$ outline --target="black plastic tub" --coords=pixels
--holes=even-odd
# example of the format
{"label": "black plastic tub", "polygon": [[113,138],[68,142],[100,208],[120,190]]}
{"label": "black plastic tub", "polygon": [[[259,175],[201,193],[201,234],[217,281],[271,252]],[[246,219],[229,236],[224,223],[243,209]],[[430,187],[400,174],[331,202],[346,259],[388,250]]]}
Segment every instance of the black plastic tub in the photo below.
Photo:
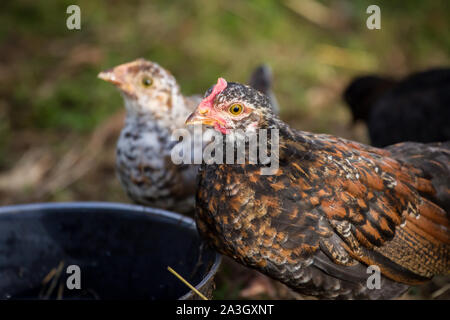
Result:
{"label": "black plastic tub", "polygon": [[[193,219],[162,210],[140,206],[114,203],[76,202],[21,205],[0,207],[0,299],[136,299],[163,300],[176,299],[198,299],[199,297],[166,269],[170,266],[206,296],[211,297],[214,285],[213,278],[220,264],[220,256],[203,244],[199,238]],[[68,268],[72,265],[79,266],[79,273],[75,267]],[[81,284],[81,289],[76,288],[77,283]]]}

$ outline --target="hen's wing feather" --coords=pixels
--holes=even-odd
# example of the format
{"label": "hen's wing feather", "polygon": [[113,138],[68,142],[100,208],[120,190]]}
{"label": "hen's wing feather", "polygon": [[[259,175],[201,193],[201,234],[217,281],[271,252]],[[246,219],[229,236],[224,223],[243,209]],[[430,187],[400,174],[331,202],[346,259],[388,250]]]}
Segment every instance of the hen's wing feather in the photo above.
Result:
{"label": "hen's wing feather", "polygon": [[[296,163],[297,159],[293,156],[289,169],[291,179],[286,187],[297,191],[302,196],[297,203],[298,208],[305,214],[314,210],[327,219],[333,233],[338,236],[338,240],[320,235],[320,249],[337,263],[343,265],[353,265],[355,260],[368,265],[377,264],[386,275],[392,279],[409,284],[421,282],[435,274],[449,272],[449,261],[450,227],[444,210],[420,195],[433,194],[435,189],[422,171],[407,164],[389,157],[389,151],[369,147],[327,135],[315,135],[308,148],[315,149],[313,157],[306,164]],[[305,149],[304,144],[288,140],[284,152],[298,153]],[[292,208],[286,208],[282,208],[291,213]]]}

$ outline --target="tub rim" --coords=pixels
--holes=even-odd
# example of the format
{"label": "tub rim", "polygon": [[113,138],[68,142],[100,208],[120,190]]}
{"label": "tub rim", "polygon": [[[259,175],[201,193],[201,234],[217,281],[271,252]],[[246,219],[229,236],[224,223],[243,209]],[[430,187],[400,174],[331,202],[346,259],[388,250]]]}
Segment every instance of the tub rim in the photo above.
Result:
{"label": "tub rim", "polygon": [[[0,206],[0,217],[5,215],[16,214],[27,211],[47,210],[55,211],[63,209],[68,210],[64,214],[70,211],[91,210],[107,210],[128,215],[132,214],[142,216],[142,213],[147,213],[158,217],[160,221],[170,221],[181,224],[194,231],[198,234],[195,221],[191,218],[180,214],[162,209],[133,204],[111,202],[91,201],[75,201],[73,202],[43,202],[23,204],[17,204]],[[222,258],[220,254],[215,250],[215,257],[214,262],[202,280],[194,287],[201,292],[204,287],[211,281],[216,274],[220,266]],[[194,297],[196,293],[189,289],[187,293],[176,299],[180,300],[186,300]],[[199,235],[200,241],[204,242]]]}

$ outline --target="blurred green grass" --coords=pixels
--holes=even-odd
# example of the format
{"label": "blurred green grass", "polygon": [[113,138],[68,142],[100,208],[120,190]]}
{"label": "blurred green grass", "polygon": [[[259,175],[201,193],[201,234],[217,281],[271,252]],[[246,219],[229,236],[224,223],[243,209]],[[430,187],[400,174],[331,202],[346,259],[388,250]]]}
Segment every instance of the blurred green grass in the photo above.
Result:
{"label": "blurred green grass", "polygon": [[[382,30],[369,31],[364,24],[367,17],[365,10],[371,1],[346,2],[342,1],[320,1],[335,16],[345,21],[336,28],[317,25],[297,14],[285,4],[296,1],[190,1],[77,1],[82,13],[82,31],[70,31],[65,27],[66,7],[74,1],[3,1],[1,7],[0,48],[2,52],[1,107],[8,111],[1,113],[9,124],[1,127],[2,132],[24,128],[58,130],[89,131],[120,106],[120,98],[112,87],[96,79],[96,74],[102,69],[140,57],[144,57],[158,62],[176,75],[184,92],[188,94],[203,92],[219,75],[238,81],[245,81],[251,69],[261,62],[270,63],[275,73],[275,88],[282,106],[282,112],[290,118],[308,117],[311,113],[315,123],[306,128],[312,130],[331,131],[328,127],[331,117],[338,116],[340,121],[346,119],[339,113],[315,112],[308,103],[311,88],[341,82],[361,72],[402,73],[439,64],[447,64],[450,50],[450,38],[448,22],[450,18],[447,1],[432,1],[385,2],[381,5]],[[329,49],[343,49],[336,53]]]}

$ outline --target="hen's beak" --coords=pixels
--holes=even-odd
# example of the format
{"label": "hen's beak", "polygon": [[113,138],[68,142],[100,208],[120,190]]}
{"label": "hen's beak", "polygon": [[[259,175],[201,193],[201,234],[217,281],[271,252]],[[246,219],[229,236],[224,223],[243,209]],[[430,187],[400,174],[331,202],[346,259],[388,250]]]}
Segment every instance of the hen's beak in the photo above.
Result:
{"label": "hen's beak", "polygon": [[214,129],[218,130],[224,134],[228,133],[228,129],[226,127],[226,122],[218,115],[211,114],[211,110],[198,108],[185,120],[186,125],[190,125],[201,124],[214,127]]}
{"label": "hen's beak", "polygon": [[197,108],[187,119],[185,122],[186,125],[202,124],[214,126],[218,121],[212,117],[208,116],[207,112],[200,112]]}

